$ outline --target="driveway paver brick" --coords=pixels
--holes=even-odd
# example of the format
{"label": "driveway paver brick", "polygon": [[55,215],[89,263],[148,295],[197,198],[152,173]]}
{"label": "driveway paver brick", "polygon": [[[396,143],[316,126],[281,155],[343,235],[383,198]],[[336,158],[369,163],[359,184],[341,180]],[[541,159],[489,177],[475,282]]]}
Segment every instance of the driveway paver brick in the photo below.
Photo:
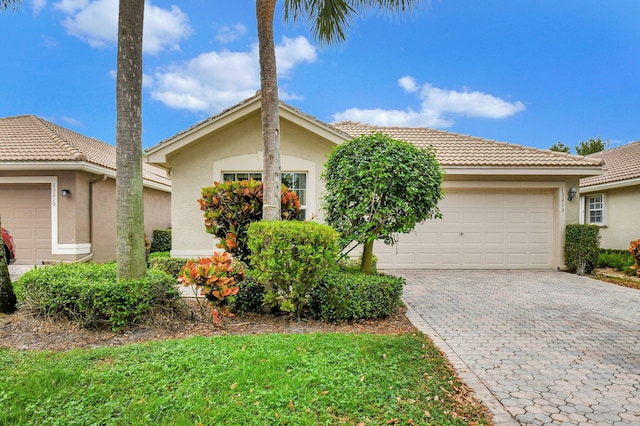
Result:
{"label": "driveway paver brick", "polygon": [[445,353],[462,378],[493,413],[496,425],[524,424],[528,425],[575,424],[584,425],[611,424],[640,424],[640,291],[604,283],[588,278],[561,272],[542,271],[393,271],[407,279],[403,298],[409,309],[406,316]]}

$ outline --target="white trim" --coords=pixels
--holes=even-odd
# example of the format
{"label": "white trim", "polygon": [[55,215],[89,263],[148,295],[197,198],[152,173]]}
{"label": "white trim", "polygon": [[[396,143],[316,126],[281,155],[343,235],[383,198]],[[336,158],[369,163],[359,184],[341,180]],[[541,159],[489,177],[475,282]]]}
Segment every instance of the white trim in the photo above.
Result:
{"label": "white trim", "polygon": [[57,252],[54,254],[66,255],[70,255],[91,254],[91,243],[83,243],[81,244],[57,244]]}
{"label": "white trim", "polygon": [[[581,223],[600,226],[603,227],[607,226],[607,193],[591,193],[584,196],[584,206],[581,210],[582,217],[581,218],[582,222]],[[591,223],[590,216],[589,199],[597,197],[602,196],[602,223]]]}

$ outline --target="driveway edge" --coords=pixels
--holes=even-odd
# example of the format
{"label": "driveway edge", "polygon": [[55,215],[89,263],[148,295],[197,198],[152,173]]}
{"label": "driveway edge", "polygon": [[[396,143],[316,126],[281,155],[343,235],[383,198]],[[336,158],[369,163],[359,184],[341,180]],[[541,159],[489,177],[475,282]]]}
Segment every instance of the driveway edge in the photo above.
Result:
{"label": "driveway edge", "polygon": [[475,395],[489,410],[492,415],[492,419],[495,425],[516,426],[521,425],[505,409],[504,407],[481,380],[477,377],[446,342],[418,313],[407,301],[403,299],[405,305],[407,309],[405,315],[414,326],[429,337],[440,351],[445,354],[450,363],[455,369],[461,380],[474,391]]}

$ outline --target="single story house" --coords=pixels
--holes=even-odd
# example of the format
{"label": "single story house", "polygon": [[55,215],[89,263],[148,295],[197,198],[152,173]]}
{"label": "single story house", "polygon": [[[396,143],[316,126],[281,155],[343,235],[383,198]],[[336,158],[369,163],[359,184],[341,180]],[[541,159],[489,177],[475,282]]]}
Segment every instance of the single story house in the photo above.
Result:
{"label": "single story house", "polygon": [[615,249],[627,249],[631,241],[640,239],[640,222],[637,217],[640,210],[640,140],[619,147],[590,155],[589,158],[600,159],[604,161],[604,174],[597,176],[587,177],[580,180],[581,206],[580,223],[600,225],[601,247]]}
{"label": "single story house", "polygon": [[[601,173],[601,160],[535,149],[427,128],[380,127],[350,122],[330,124],[321,121],[281,101],[280,108],[281,165],[284,179],[301,195],[305,218],[322,220],[322,197],[325,187],[321,177],[327,157],[333,147],[360,135],[379,131],[420,146],[433,145],[445,173],[443,185],[446,197],[438,204],[445,217],[418,225],[414,232],[401,236],[396,246],[375,245],[374,252],[379,258],[379,267],[387,269],[554,269],[563,267],[564,225],[579,222],[579,202],[573,198],[580,178]],[[147,162],[171,171],[173,187],[172,208],[173,241],[172,255],[181,257],[208,256],[215,250],[215,239],[206,233],[202,214],[196,201],[201,195],[201,189],[216,181],[260,176],[262,168],[261,103],[258,94],[185,130],[147,150]]]}
{"label": "single story house", "polygon": [[[17,246],[17,264],[38,264],[60,261],[92,260],[98,262],[114,261],[116,253],[115,202],[116,151],[114,146],[82,135],[32,115],[0,118],[0,211],[3,226],[9,230]],[[171,182],[164,171],[144,163],[143,168],[145,219],[145,230],[150,237],[153,229],[170,227]]]}

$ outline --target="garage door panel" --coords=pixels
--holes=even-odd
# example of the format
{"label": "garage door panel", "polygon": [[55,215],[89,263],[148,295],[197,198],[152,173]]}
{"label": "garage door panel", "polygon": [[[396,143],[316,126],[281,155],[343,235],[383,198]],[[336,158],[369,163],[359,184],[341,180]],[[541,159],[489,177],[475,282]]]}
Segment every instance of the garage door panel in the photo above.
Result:
{"label": "garage door panel", "polygon": [[0,185],[0,206],[2,213],[2,225],[9,230],[16,245],[16,264],[36,264],[51,258],[51,197],[49,184],[12,184],[8,185]]}
{"label": "garage door panel", "polygon": [[398,244],[393,251],[384,250],[381,244],[376,245],[376,253],[379,257],[379,267],[390,269],[408,268],[407,264],[413,259],[412,269],[468,269],[489,268],[508,269],[513,268],[528,269],[551,268],[554,239],[554,201],[553,190],[494,191],[476,191],[457,190],[446,192],[445,199],[438,204],[444,218],[431,220],[418,225],[412,235],[400,235]]}

